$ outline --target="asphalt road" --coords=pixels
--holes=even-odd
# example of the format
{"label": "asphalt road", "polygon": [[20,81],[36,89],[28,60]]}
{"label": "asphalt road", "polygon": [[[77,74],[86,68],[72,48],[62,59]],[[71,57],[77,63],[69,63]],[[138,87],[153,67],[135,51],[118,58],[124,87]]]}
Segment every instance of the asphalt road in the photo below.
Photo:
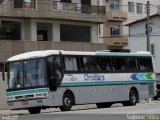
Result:
{"label": "asphalt road", "polygon": [[159,101],[148,103],[142,103],[138,104],[135,106],[128,107],[124,107],[121,105],[120,104],[114,105],[110,108],[100,109],[95,108],[97,107],[93,107],[81,110],[81,109],[76,110],[75,108],[74,110],[67,112],[59,112],[61,111],[53,112],[44,113],[33,115],[28,114],[26,115],[18,115],[17,118],[18,116],[17,120],[140,120],[160,120],[160,99]]}

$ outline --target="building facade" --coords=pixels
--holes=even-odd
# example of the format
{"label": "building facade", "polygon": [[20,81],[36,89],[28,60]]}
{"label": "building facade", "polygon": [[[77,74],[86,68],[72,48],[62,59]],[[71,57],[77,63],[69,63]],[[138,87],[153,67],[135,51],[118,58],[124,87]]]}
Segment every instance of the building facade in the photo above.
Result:
{"label": "building facade", "polygon": [[[147,41],[145,29],[146,23],[146,18],[142,19],[140,19],[135,21],[128,24],[126,25],[129,26],[130,32],[130,36],[133,36],[129,38],[129,47],[131,51],[131,52],[142,51],[147,51]],[[159,24],[160,18],[160,14],[157,13],[157,14],[152,15],[151,17],[151,21],[153,22],[152,26],[152,30],[150,39],[151,47],[151,52],[153,56],[155,72],[156,73],[159,75],[160,73],[160,53],[159,55],[160,47],[160,33],[159,28],[160,22]]]}
{"label": "building facade", "polygon": [[124,51],[124,47],[128,46],[128,39],[127,37],[123,37],[123,21],[124,23],[127,19],[127,15],[126,12],[122,11],[122,5],[121,7],[122,1],[123,0],[101,0],[101,2],[100,4],[105,6],[106,8],[106,23],[100,25],[99,36],[100,41],[101,41],[106,44],[109,50],[114,51]]}
{"label": "building facade", "polygon": [[3,68],[3,62],[8,58],[14,55],[24,52],[36,50],[52,49],[75,50],[82,50],[93,51],[107,49],[106,45],[102,44],[101,43],[98,38],[98,25],[106,22],[106,18],[105,7],[99,5],[99,0],[2,0],[0,3],[0,57],[0,72]]}
{"label": "building facade", "polygon": [[[158,0],[123,0],[122,5],[122,11],[125,11],[126,12],[128,17],[127,21],[126,21],[122,24],[126,24],[134,21],[145,17],[147,16],[146,13],[146,7],[147,1],[149,1],[151,5],[150,6],[150,14],[152,15],[156,13],[158,13],[156,12],[160,10],[157,8],[160,8],[160,1]],[[124,36],[128,36],[129,34],[129,30],[127,26],[124,26],[123,29]]]}

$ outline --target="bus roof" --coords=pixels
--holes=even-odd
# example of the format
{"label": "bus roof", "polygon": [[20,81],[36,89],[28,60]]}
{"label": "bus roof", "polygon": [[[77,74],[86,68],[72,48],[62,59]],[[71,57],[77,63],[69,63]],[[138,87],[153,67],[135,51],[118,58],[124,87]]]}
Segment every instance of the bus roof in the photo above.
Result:
{"label": "bus roof", "polygon": [[16,55],[12,57],[7,60],[8,62],[22,60],[37,58],[50,56],[51,55],[56,55],[60,54],[60,51],[62,55],[88,55],[103,56],[150,56],[152,55],[148,52],[144,52],[142,51],[134,53],[130,53],[114,52],[102,52],[104,51],[100,52],[102,51],[92,52],[76,51],[71,51],[55,50],[45,50],[41,51],[38,51],[28,52],[17,55]]}
{"label": "bus roof", "polygon": [[41,51],[38,51],[28,52],[16,55],[8,59],[7,61],[15,61],[29,59],[43,57],[49,56],[53,54],[59,54],[59,51],[57,50],[45,50]]}

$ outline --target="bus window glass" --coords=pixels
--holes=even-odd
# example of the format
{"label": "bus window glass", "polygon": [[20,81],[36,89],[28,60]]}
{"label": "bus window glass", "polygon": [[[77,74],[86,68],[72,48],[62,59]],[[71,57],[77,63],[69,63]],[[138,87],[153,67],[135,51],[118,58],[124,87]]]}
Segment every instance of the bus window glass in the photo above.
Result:
{"label": "bus window glass", "polygon": [[93,57],[84,57],[83,59],[86,72],[87,71],[91,71],[92,72],[96,71],[100,71],[100,69],[96,62],[96,59]]}
{"label": "bus window glass", "polygon": [[65,65],[66,71],[78,71],[77,62],[77,61],[76,57],[64,57]]}
{"label": "bus window glass", "polygon": [[121,58],[120,62],[121,60],[121,66],[120,67],[121,71],[125,71],[126,70],[125,59],[126,58]]}
{"label": "bus window glass", "polygon": [[146,70],[146,66],[145,63],[146,65],[144,58],[139,58],[139,65],[140,71],[145,71]]}
{"label": "bus window glass", "polygon": [[13,62],[15,63],[10,63],[9,66],[9,73],[8,88],[11,89],[18,88],[22,88],[23,86],[23,62]]}
{"label": "bus window glass", "polygon": [[148,57],[144,58],[140,58],[140,70],[144,71],[148,71],[153,70],[152,61],[152,59]]}
{"label": "bus window glass", "polygon": [[45,73],[44,60],[42,59],[36,59],[32,60],[28,60],[24,62],[24,72],[25,76],[24,85],[26,87],[30,87],[39,86],[46,85],[45,77]]}
{"label": "bus window glass", "polygon": [[151,58],[147,58],[147,69],[153,71],[152,59]]}
{"label": "bus window glass", "polygon": [[113,57],[112,59],[111,57],[112,63],[112,70],[115,71],[120,71],[121,69],[121,58],[117,58]]}
{"label": "bus window glass", "polygon": [[136,65],[136,59],[131,57],[130,57],[126,59],[127,65],[127,70],[132,71],[136,71],[137,69],[137,65],[136,67],[137,63]]}
{"label": "bus window glass", "polygon": [[105,71],[111,71],[111,65],[110,58],[106,57],[108,58],[104,57],[98,57],[97,60],[97,65],[101,71],[107,72]]}

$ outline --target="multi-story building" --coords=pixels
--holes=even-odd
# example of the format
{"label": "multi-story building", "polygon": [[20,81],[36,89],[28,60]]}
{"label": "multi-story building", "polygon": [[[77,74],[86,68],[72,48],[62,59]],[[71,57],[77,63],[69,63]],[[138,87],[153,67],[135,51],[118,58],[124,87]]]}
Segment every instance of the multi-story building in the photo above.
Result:
{"label": "multi-story building", "polygon": [[0,3],[0,63],[0,70],[2,70],[4,61],[11,56],[20,53],[35,50],[53,49],[74,50],[84,50],[93,51],[98,50],[107,49],[106,45],[102,44],[98,40],[98,25],[106,22],[105,6],[99,6],[99,0],[1,0]]}
{"label": "multi-story building", "polygon": [[122,1],[124,0],[101,0],[101,4],[106,6],[106,23],[100,25],[100,30],[99,35],[100,41],[101,41],[106,44],[109,50],[114,51],[124,51],[124,47],[128,46],[128,39],[127,37],[123,37],[123,25],[122,25],[127,19],[127,13],[123,11],[122,10]]}

